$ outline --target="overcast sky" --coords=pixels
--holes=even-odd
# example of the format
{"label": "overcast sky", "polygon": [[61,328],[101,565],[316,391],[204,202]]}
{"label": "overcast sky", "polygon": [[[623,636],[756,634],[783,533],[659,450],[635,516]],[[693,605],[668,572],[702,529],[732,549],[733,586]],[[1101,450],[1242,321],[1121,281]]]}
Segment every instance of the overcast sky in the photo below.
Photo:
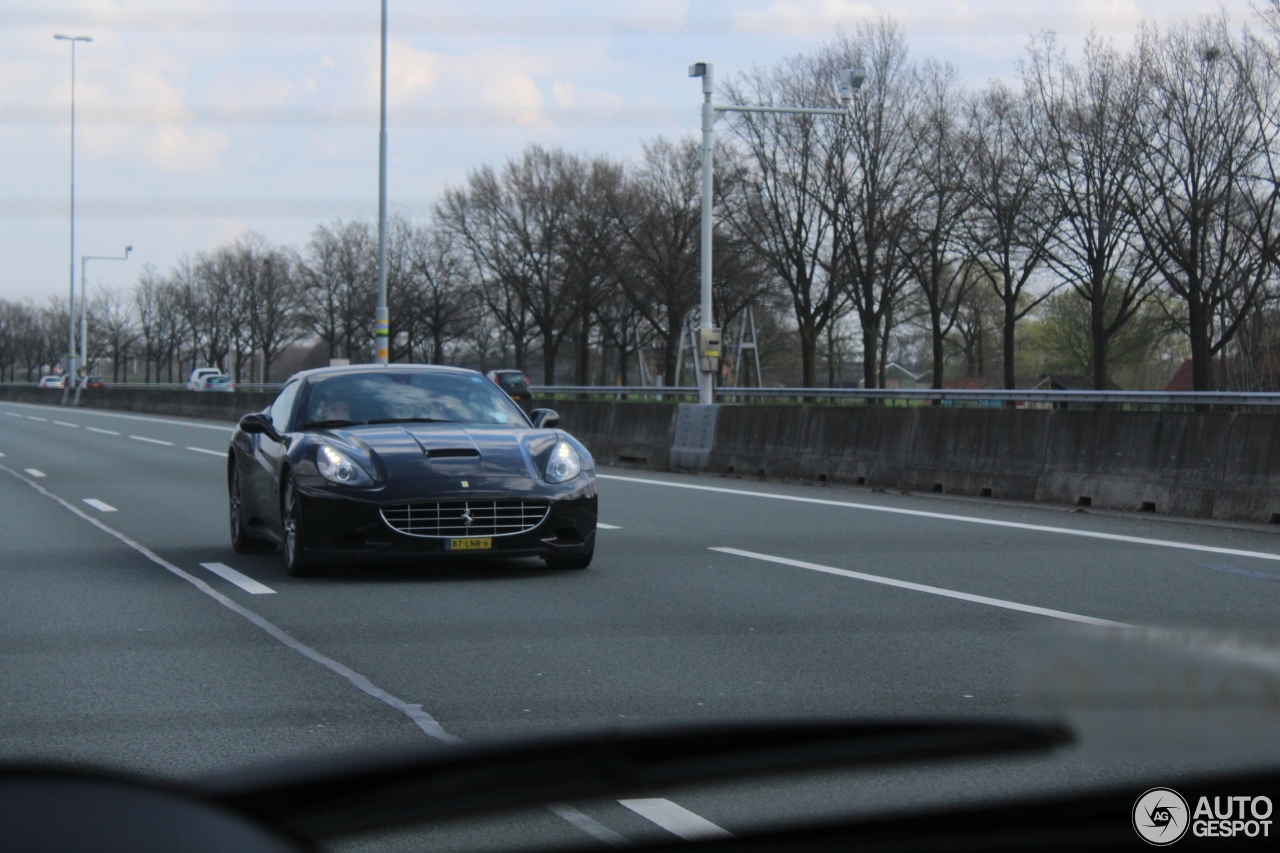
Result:
{"label": "overcast sky", "polygon": [[[145,262],[164,270],[180,258],[254,229],[274,242],[301,245],[317,222],[376,215],[378,0],[91,0],[2,0],[0,18],[0,298],[43,300],[67,293],[70,47],[51,37],[58,32],[94,37],[77,48],[77,254],[118,254],[126,243],[135,246],[129,263],[90,263],[90,287],[131,285]],[[642,139],[697,131],[700,91],[685,75],[691,61],[712,61],[719,77],[814,48],[840,28],[887,10],[903,24],[915,59],[932,56],[955,65],[973,85],[1012,75],[1029,33],[1052,28],[1073,51],[1092,26],[1127,43],[1145,18],[1163,24],[1214,12],[1211,0],[1022,0],[1018,2],[907,0],[888,6],[844,0],[596,0],[589,2],[389,0],[389,198],[392,209],[423,217],[441,188],[460,183],[474,166],[515,156],[530,141],[619,157],[633,156]],[[1237,25],[1252,21],[1247,0],[1226,0],[1225,7]]]}

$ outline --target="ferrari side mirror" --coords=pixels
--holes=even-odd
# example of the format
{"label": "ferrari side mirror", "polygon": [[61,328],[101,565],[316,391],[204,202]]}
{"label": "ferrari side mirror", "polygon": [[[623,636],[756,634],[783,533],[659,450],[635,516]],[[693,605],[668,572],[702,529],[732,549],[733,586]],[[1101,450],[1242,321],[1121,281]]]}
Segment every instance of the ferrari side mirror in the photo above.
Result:
{"label": "ferrari side mirror", "polygon": [[532,410],[531,414],[535,428],[551,428],[557,426],[560,421],[560,416],[554,410],[542,408]]}
{"label": "ferrari side mirror", "polygon": [[248,434],[265,434],[274,441],[278,442],[282,440],[282,436],[278,432],[267,415],[263,413],[252,413],[243,416],[239,421],[239,429]]}

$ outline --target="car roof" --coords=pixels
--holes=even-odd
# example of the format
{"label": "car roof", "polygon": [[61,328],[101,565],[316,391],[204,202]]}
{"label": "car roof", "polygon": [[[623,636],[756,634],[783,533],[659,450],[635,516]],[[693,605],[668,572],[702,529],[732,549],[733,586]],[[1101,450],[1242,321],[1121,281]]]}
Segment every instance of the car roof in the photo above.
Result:
{"label": "car roof", "polygon": [[348,373],[363,373],[387,371],[392,372],[421,372],[444,373],[462,375],[481,375],[477,370],[439,365],[415,364],[390,364],[386,365],[370,364],[358,364],[356,365],[328,366],[301,371],[290,377],[288,381]]}

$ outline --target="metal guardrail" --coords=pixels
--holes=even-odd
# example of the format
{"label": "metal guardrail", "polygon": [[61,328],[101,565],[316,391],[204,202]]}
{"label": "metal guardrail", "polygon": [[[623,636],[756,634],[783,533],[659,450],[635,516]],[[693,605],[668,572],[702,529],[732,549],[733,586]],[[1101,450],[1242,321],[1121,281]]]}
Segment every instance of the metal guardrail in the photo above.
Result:
{"label": "metal guardrail", "polygon": [[[715,388],[717,402],[760,400],[795,400],[904,401],[909,403],[938,402],[967,405],[996,404],[1048,405],[1057,404],[1109,404],[1139,406],[1191,406],[1280,407],[1280,393],[1262,392],[1215,392],[1011,390],[1003,389],[867,389],[846,388]],[[636,397],[659,399],[697,398],[698,389],[694,387],[614,386],[531,386],[531,392],[541,396],[599,396],[615,398]]]}
{"label": "metal guardrail", "polygon": [[[771,388],[738,388],[724,387],[714,389],[717,402],[743,402],[757,400],[855,402],[875,400],[917,404],[938,401],[946,405],[1006,405],[1037,406],[1083,404],[1108,404],[1143,407],[1179,407],[1210,406],[1280,408],[1280,392],[1217,392],[1008,390],[1001,389],[888,389],[775,387]],[[697,401],[699,389],[688,386],[605,386],[533,385],[530,389],[535,396],[551,397],[623,399],[628,398],[669,401]],[[157,390],[187,390],[186,383],[137,383],[106,383],[107,388]],[[283,383],[244,383],[236,383],[236,391],[274,392],[283,387]],[[2,382],[0,387],[34,387],[34,382]]]}

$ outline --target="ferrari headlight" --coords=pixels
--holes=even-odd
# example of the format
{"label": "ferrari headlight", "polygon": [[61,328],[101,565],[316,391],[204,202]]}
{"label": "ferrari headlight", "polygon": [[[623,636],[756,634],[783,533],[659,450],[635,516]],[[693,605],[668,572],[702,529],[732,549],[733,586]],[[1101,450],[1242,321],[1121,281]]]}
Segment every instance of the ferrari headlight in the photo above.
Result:
{"label": "ferrari headlight", "polygon": [[372,481],[368,474],[357,464],[343,453],[327,445],[320,445],[317,451],[316,462],[318,471],[325,479],[338,484],[355,486],[370,485]]}
{"label": "ferrari headlight", "polygon": [[556,445],[547,464],[545,471],[546,480],[550,483],[562,483],[573,479],[579,475],[582,469],[581,460],[576,450],[568,442],[562,441]]}

